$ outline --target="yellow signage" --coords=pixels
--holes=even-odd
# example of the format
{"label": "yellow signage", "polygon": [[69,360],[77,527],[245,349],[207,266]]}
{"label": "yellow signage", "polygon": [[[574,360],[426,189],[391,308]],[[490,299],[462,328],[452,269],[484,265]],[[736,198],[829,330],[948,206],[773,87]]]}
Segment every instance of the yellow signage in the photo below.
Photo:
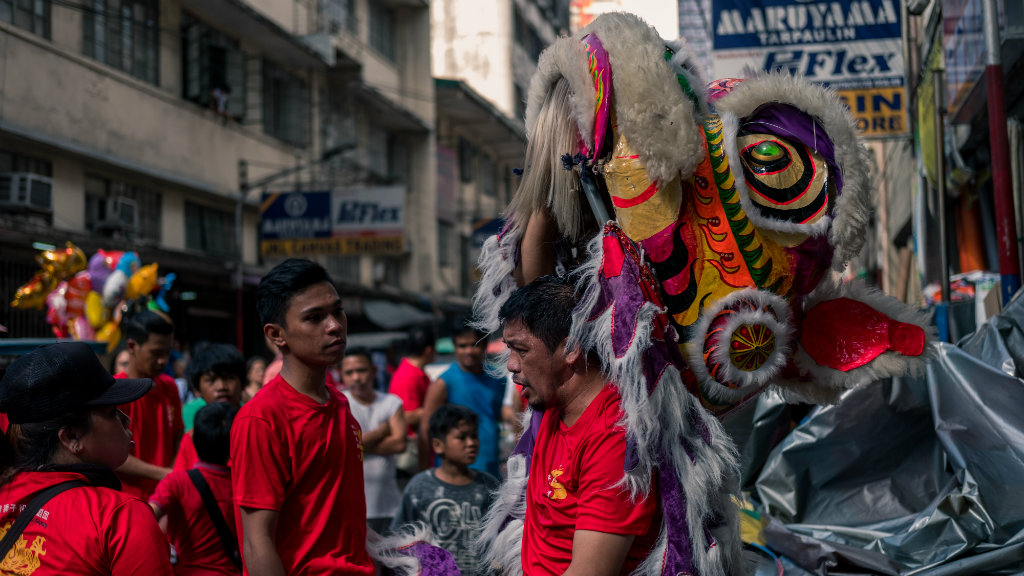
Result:
{"label": "yellow signage", "polygon": [[898,136],[907,134],[906,113],[906,91],[904,87],[894,87],[864,88],[839,90],[836,92],[850,110],[856,123],[857,130],[865,137]]}
{"label": "yellow signage", "polygon": [[295,239],[266,239],[261,241],[260,246],[262,258],[273,258],[299,256],[307,256],[320,254],[335,255],[370,254],[401,254],[405,252],[404,236],[350,236],[342,237]]}

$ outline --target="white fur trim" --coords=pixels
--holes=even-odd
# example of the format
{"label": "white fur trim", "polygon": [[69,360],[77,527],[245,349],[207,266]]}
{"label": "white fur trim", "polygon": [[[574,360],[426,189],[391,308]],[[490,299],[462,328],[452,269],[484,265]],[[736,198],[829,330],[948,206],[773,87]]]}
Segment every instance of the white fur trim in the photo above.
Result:
{"label": "white fur trim", "polygon": [[495,494],[495,499],[481,522],[481,530],[477,539],[477,545],[484,563],[501,571],[502,576],[522,576],[521,550],[526,504],[526,491],[528,476],[525,457],[521,455],[512,455],[507,462],[508,479],[503,483]]}
{"label": "white fur trim", "polygon": [[[792,314],[789,304],[778,295],[757,289],[749,288],[731,293],[717,301],[711,306],[703,310],[694,326],[693,338],[687,347],[687,353],[691,370],[695,373],[711,400],[733,402],[743,399],[773,379],[786,364],[793,345],[792,338],[794,331],[792,324]],[[712,322],[719,313],[741,301],[749,302],[756,306],[754,310],[737,312],[726,324],[724,332],[729,333],[741,324],[765,324],[776,335],[776,348],[766,363],[756,372],[741,371],[732,365],[727,347],[720,347],[713,354],[714,360],[723,366],[727,382],[738,384],[739,388],[732,388],[714,380],[710,375],[703,359],[704,340]],[[761,310],[766,307],[772,309],[775,319]]]}
{"label": "white fur trim", "polygon": [[498,315],[501,307],[511,294],[517,287],[513,274],[515,269],[515,252],[521,239],[521,230],[516,226],[511,226],[499,240],[497,236],[492,236],[485,241],[478,259],[478,266],[482,273],[480,282],[473,296],[473,306],[474,326],[488,333],[492,333],[498,330],[500,326]]}
{"label": "white fur trim", "polygon": [[382,536],[370,529],[367,530],[366,548],[369,555],[378,566],[390,569],[398,576],[417,576],[421,568],[420,562],[416,557],[403,554],[398,551],[419,542],[425,542],[437,546],[436,541],[432,533],[424,523],[419,522],[406,525],[394,534],[387,536]]}
{"label": "white fur trim", "polygon": [[[835,249],[833,269],[842,270],[849,261],[860,252],[865,240],[865,232],[870,216],[873,187],[870,173],[872,166],[869,153],[858,135],[851,115],[834,90],[785,73],[775,72],[760,74],[737,85],[733,91],[717,100],[714,105],[724,116],[727,112],[739,118],[749,116],[760,106],[768,102],[790,104],[802,110],[819,121],[834,145],[836,162],[843,178],[843,187],[834,209],[830,240]],[[737,183],[742,179],[742,172],[738,172]]]}
{"label": "white fur trim", "polygon": [[[588,61],[584,45],[576,38],[559,38],[541,53],[538,62],[538,67],[531,80],[528,92],[525,124],[527,138],[548,137],[543,134],[534,134],[538,116],[548,94],[560,77],[565,77],[569,82],[573,95],[569,102],[582,139],[589,146],[593,145],[594,125],[594,105],[596,98],[596,92],[588,68]],[[562,153],[576,152],[567,150]]]}

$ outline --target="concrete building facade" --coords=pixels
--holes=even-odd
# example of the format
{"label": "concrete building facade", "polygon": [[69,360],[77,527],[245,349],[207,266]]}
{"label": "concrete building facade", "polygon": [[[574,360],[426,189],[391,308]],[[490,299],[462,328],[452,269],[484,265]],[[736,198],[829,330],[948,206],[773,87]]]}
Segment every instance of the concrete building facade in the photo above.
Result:
{"label": "concrete building facade", "polygon": [[[179,290],[196,295],[172,311],[184,339],[240,342],[254,350],[261,339],[252,307],[252,290],[260,275],[277,261],[260,256],[260,193],[358,186],[399,185],[405,192],[405,243],[398,253],[305,254],[324,263],[347,292],[347,307],[358,325],[364,295],[411,302],[428,298],[438,291],[435,188],[434,86],[430,71],[430,6],[426,0],[38,0],[34,2],[0,2],[0,181],[31,181],[39,192],[35,202],[0,206],[0,270],[5,298],[34,273],[32,242],[61,245],[70,239],[90,254],[99,248],[138,251],[144,262],[159,261],[162,273],[176,271]],[[16,336],[43,336],[47,330],[39,312],[4,309],[1,321]],[[233,316],[242,293],[244,335]]]}

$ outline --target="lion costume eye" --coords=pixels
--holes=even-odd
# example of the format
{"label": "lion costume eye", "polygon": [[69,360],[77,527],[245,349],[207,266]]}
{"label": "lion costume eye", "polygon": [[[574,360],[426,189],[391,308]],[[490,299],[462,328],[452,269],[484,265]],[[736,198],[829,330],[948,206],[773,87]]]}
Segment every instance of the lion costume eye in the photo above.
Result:
{"label": "lion costume eye", "polygon": [[737,140],[747,186],[750,192],[750,199],[760,214],[767,218],[797,224],[812,224],[825,216],[829,204],[828,167],[823,157],[800,143],[795,145],[773,135],[753,133],[740,136]]}

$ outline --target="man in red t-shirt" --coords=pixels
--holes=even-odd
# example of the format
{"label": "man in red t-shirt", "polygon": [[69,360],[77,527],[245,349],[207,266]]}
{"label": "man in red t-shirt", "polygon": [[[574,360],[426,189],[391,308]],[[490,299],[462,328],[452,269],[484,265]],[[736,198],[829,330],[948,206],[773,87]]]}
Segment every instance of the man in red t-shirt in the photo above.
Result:
{"label": "man in red t-shirt", "polygon": [[325,383],[327,368],[340,362],[345,350],[347,320],[335,287],[324,268],[308,260],[290,259],[273,268],[261,281],[257,291],[257,307],[266,336],[277,346],[283,357],[281,372],[242,408],[234,423],[231,436],[232,479],[245,573],[254,576],[294,574],[309,576],[341,574],[374,575],[375,567],[364,546],[367,532],[362,460],[361,431],[343,394]]}
{"label": "man in red t-shirt", "polygon": [[430,380],[424,370],[425,366],[434,360],[436,353],[436,336],[430,327],[415,327],[409,331],[406,347],[407,355],[403,357],[390,382],[389,392],[401,398],[408,427],[408,436],[413,438],[418,430],[423,410],[423,403]]}
{"label": "man in red t-shirt", "polygon": [[527,484],[527,501],[521,553],[523,573],[527,576],[560,575],[614,576],[630,574],[649,553],[659,533],[657,494],[654,485],[646,496],[633,499],[621,486],[626,445],[625,431],[618,425],[622,415],[619,395],[600,370],[600,360],[578,347],[566,348],[571,322],[570,313],[576,304],[573,283],[547,275],[514,292],[500,310],[504,340],[510,351],[508,368],[532,409],[544,412],[534,446]]}
{"label": "man in red t-shirt", "polygon": [[146,500],[152,494],[160,480],[170,472],[184,429],[181,413],[182,406],[177,386],[173,379],[163,373],[171,347],[174,327],[168,318],[157,312],[146,310],[125,321],[126,347],[129,353],[129,362],[126,370],[114,378],[151,378],[155,387],[140,399],[121,407],[131,420],[130,426],[133,436],[134,446],[127,460],[117,471],[125,492]]}

